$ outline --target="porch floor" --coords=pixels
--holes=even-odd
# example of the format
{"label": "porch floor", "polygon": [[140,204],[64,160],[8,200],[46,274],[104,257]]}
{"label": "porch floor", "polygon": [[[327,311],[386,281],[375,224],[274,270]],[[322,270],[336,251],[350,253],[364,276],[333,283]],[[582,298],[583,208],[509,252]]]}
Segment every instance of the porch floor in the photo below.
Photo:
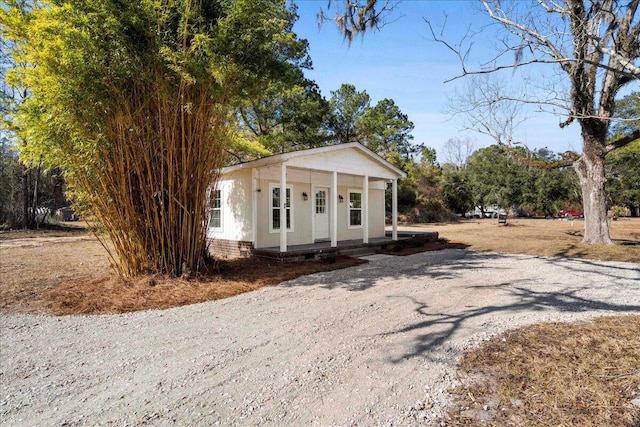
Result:
{"label": "porch floor", "polygon": [[391,246],[395,245],[406,246],[420,246],[428,242],[433,242],[438,240],[438,232],[402,232],[398,231],[398,241],[391,240],[392,232],[386,232],[386,237],[370,238],[368,243],[363,243],[363,239],[346,240],[337,242],[337,247],[331,247],[331,241],[322,241],[311,244],[295,245],[289,245],[286,252],[280,252],[280,246],[255,249],[252,250],[252,256],[274,259],[279,259],[285,262],[292,262],[322,258],[329,258],[338,254],[347,255],[365,255],[374,253],[380,249],[386,249]]}

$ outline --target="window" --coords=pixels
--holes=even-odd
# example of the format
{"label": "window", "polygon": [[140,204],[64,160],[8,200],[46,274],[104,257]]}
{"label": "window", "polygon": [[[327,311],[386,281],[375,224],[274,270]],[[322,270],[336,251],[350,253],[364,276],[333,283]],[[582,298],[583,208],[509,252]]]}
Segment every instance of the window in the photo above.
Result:
{"label": "window", "polygon": [[315,193],[315,208],[316,214],[325,214],[326,212],[326,205],[327,207],[326,198],[326,191],[324,190],[317,190]]}
{"label": "window", "polygon": [[[271,185],[271,197],[270,220],[270,232],[275,232],[280,230],[281,222],[280,212],[281,194],[279,186]],[[292,219],[292,201],[291,197],[292,191],[292,187],[288,186],[286,188],[285,204],[286,220],[286,229],[293,232]]]}
{"label": "window", "polygon": [[222,199],[221,195],[222,191],[220,189],[216,189],[211,192],[210,197],[211,197],[210,201],[211,205],[209,219],[209,227],[218,230],[222,229]]}
{"label": "window", "polygon": [[349,228],[353,228],[362,227],[362,192],[360,191],[348,190],[348,220]]}

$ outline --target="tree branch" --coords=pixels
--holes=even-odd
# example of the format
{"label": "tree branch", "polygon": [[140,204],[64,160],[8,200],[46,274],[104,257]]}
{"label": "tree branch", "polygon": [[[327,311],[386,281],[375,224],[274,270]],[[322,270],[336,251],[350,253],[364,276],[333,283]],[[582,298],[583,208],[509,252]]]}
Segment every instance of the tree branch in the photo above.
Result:
{"label": "tree branch", "polygon": [[615,150],[626,146],[632,142],[636,140],[640,139],[640,129],[637,129],[630,134],[622,137],[609,143],[606,145],[605,154],[606,155]]}
{"label": "tree branch", "polygon": [[[514,28],[520,31],[522,35],[518,36],[524,39],[523,35],[528,35],[546,47],[550,51],[552,56],[558,61],[565,59],[565,55],[562,54],[561,50],[556,47],[549,39],[533,29],[522,24],[502,16],[498,16],[490,5],[488,0],[481,0],[483,5],[489,16],[489,17],[502,24],[508,29]],[[566,64],[561,64],[561,65],[565,71],[569,71]]]}
{"label": "tree branch", "polygon": [[[322,9],[317,15],[319,29],[326,21],[333,21],[341,32],[349,45],[357,34],[364,34],[367,30],[374,29],[379,30],[389,23],[384,20],[385,16],[392,12],[401,0],[366,0],[365,4],[361,5],[359,0],[329,0],[327,10],[329,10],[332,4],[335,4],[337,11],[333,18],[328,17]],[[384,4],[377,10],[376,6],[379,2]],[[338,6],[343,2],[343,7]]]}
{"label": "tree branch", "polygon": [[[530,167],[541,169],[559,169],[565,167],[570,167],[580,156],[576,153],[572,151],[568,151],[560,154],[561,159],[555,160],[547,160],[535,158],[531,156],[524,156],[510,146],[501,144],[509,154],[510,154],[520,163]],[[527,154],[531,151],[527,149]]]}

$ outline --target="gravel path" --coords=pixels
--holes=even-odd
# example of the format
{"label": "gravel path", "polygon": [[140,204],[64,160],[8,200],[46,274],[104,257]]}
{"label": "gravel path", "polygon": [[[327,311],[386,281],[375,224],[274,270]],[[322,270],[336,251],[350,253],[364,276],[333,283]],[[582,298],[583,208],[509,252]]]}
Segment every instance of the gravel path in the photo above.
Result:
{"label": "gravel path", "polygon": [[401,257],[376,257],[367,265],[310,276],[229,299],[173,309],[106,316],[49,317],[24,315],[0,316],[0,425],[7,426],[67,425],[334,425],[428,425],[440,414],[447,400],[446,390],[455,382],[455,364],[463,349],[507,328],[543,320],[574,320],[597,315],[640,312],[640,264],[543,258],[450,250]]}

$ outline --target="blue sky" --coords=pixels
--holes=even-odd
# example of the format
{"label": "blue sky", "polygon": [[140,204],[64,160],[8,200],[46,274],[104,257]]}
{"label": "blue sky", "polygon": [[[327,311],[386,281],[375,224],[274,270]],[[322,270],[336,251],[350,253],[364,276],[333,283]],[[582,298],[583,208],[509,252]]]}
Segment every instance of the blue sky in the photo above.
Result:
{"label": "blue sky", "polygon": [[[457,58],[442,45],[433,41],[423,17],[429,17],[434,24],[442,24],[447,14],[445,38],[457,43],[471,25],[475,28],[488,24],[487,18],[477,11],[477,2],[452,0],[440,1],[404,0],[391,16],[388,23],[381,31],[368,33],[363,38],[357,37],[349,47],[332,23],[328,22],[318,29],[316,15],[321,8],[326,8],[328,0],[295,0],[300,17],[293,30],[310,43],[310,53],[314,69],[305,73],[318,84],[324,96],[329,98],[331,91],[338,89],[342,83],[352,83],[360,91],[365,90],[371,97],[373,105],[383,98],[392,98],[415,125],[414,140],[436,149],[441,161],[442,147],[448,138],[471,136],[476,139],[478,147],[489,145],[494,141],[480,134],[462,130],[459,121],[444,113],[448,98],[464,85],[464,79],[445,84],[445,80],[460,74],[461,68]],[[576,123],[564,129],[559,129],[560,118],[552,115],[538,114],[518,128],[517,137],[531,148],[547,147],[557,153],[571,149],[579,151],[581,147],[580,132]],[[490,58],[489,46],[492,42],[490,29],[474,38],[474,54],[479,58]],[[519,71],[507,74],[509,79],[519,79]]]}

